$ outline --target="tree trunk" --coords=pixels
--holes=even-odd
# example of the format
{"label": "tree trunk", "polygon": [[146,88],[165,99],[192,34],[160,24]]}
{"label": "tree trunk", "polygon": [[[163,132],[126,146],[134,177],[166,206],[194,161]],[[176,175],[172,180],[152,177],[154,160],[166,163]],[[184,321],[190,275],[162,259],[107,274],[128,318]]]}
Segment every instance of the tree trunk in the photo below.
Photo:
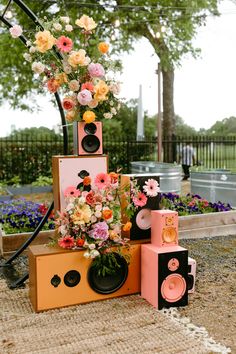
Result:
{"label": "tree trunk", "polygon": [[172,138],[175,132],[175,124],[174,101],[174,69],[169,69],[168,71],[162,70],[163,84],[163,121],[162,125],[163,133],[163,148],[164,152],[163,157],[164,162],[174,162],[174,151],[172,143]]}

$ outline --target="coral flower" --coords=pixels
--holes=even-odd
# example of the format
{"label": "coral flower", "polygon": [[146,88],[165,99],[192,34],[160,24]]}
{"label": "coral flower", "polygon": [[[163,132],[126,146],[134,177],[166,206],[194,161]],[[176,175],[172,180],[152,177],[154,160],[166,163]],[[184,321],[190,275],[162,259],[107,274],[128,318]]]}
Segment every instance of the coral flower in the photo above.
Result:
{"label": "coral flower", "polygon": [[73,41],[68,37],[62,36],[57,39],[56,44],[57,48],[62,52],[69,52],[71,51],[73,46]]}
{"label": "coral flower", "polygon": [[129,231],[131,229],[132,225],[132,223],[131,222],[127,222],[123,227],[123,231]]}
{"label": "coral flower", "polygon": [[91,183],[91,178],[89,176],[85,176],[83,180],[83,185],[86,186],[90,185]]}
{"label": "coral flower", "polygon": [[147,196],[153,197],[157,196],[158,192],[160,192],[160,189],[157,181],[153,179],[148,179],[148,181],[145,181],[145,186],[144,184],[143,189]]}
{"label": "coral flower", "polygon": [[75,107],[75,103],[74,100],[68,97],[66,98],[64,98],[62,104],[63,108],[66,110],[71,110]]}
{"label": "coral flower", "polygon": [[105,220],[108,220],[112,218],[113,214],[112,210],[108,209],[104,209],[102,212],[102,215]]}
{"label": "coral flower", "polygon": [[104,173],[101,173],[97,175],[94,181],[95,186],[99,189],[105,189],[110,183],[110,177],[109,175]]}
{"label": "coral flower", "polygon": [[82,90],[86,89],[92,92],[94,91],[94,85],[90,82],[86,82],[82,84],[81,89]]}
{"label": "coral flower", "polygon": [[87,123],[91,123],[95,120],[96,116],[94,112],[90,111],[85,111],[87,112],[84,112],[83,116],[83,120]]}
{"label": "coral flower", "polygon": [[83,247],[85,240],[80,238],[78,238],[76,242],[76,246],[81,247]]}
{"label": "coral flower", "polygon": [[102,54],[106,54],[108,52],[109,48],[109,44],[108,44],[104,42],[100,42],[98,45],[98,49]]}
{"label": "coral flower", "polygon": [[64,192],[64,196],[67,197],[71,197],[69,196],[76,197],[80,196],[80,194],[81,194],[79,190],[78,190],[73,186],[69,186],[69,188],[68,186]]}
{"label": "coral flower", "polygon": [[60,85],[56,79],[52,78],[48,80],[47,83],[47,87],[50,92],[53,93],[57,92],[58,88],[59,90]]}
{"label": "coral flower", "polygon": [[68,235],[68,236],[63,237],[59,239],[58,240],[58,245],[63,248],[68,249],[69,249],[73,248],[75,244],[74,239],[74,238]]}
{"label": "coral flower", "polygon": [[140,192],[136,195],[138,196],[133,197],[132,199],[136,207],[141,207],[145,206],[147,202],[147,198],[144,193]]}

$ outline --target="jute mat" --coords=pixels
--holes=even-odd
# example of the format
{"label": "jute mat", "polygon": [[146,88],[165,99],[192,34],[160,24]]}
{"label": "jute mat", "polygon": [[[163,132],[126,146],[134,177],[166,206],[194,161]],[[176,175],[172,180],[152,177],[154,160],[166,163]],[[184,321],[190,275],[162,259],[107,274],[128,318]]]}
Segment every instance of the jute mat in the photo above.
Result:
{"label": "jute mat", "polygon": [[60,309],[52,310],[38,314],[34,313],[28,298],[28,289],[9,290],[4,281],[0,279],[0,353],[8,354],[27,353],[58,353],[74,354],[84,353],[105,354],[136,353],[161,353],[165,354],[184,353],[229,353],[228,349],[216,343],[209,337],[204,329],[197,328],[186,319],[180,318],[177,309],[162,311],[157,311],[138,295],[134,295]]}

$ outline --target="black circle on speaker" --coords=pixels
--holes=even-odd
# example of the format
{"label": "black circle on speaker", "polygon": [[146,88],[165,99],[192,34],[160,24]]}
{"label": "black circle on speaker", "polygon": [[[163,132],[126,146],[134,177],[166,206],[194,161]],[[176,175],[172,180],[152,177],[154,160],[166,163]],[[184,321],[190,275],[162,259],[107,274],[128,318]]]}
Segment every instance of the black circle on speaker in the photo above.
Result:
{"label": "black circle on speaker", "polygon": [[127,262],[124,257],[123,257],[117,253],[113,252],[116,258],[116,260],[119,265],[116,269],[114,273],[105,275],[106,276],[98,275],[97,270],[93,265],[91,265],[88,271],[88,281],[90,285],[91,288],[96,292],[100,294],[110,294],[115,292],[122,287],[126,280],[128,275],[128,266]]}
{"label": "black circle on speaker", "polygon": [[80,281],[81,277],[79,272],[75,270],[71,270],[67,272],[64,277],[64,282],[66,286],[71,287],[75,287]]}
{"label": "black circle on speaker", "polygon": [[192,274],[188,274],[187,283],[187,289],[190,290],[193,288],[194,282],[194,278]]}
{"label": "black circle on speaker", "polygon": [[84,150],[85,151],[89,153],[93,153],[97,151],[99,149],[100,145],[100,141],[97,136],[93,135],[88,135],[84,137],[81,142],[82,147]]}
{"label": "black circle on speaker", "polygon": [[87,176],[89,176],[89,172],[85,170],[81,170],[78,174],[78,176],[82,179],[83,179]]}
{"label": "black circle on speaker", "polygon": [[57,275],[54,275],[51,280],[51,284],[55,287],[59,287],[58,286],[61,282],[61,278]]}
{"label": "black circle on speaker", "polygon": [[84,130],[86,133],[87,134],[95,134],[97,130],[97,128],[96,124],[92,123],[87,123],[86,125],[85,123]]}

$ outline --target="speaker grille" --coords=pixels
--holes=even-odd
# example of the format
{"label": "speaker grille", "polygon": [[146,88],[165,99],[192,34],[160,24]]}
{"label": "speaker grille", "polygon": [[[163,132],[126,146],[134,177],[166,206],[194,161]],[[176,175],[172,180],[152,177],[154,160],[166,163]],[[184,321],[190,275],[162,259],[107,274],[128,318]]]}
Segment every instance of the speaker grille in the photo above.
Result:
{"label": "speaker grille", "polygon": [[113,293],[122,287],[126,280],[128,275],[128,265],[124,257],[120,256],[118,253],[114,253],[116,260],[119,265],[119,266],[115,272],[110,275],[100,276],[97,274],[97,270],[92,264],[88,271],[88,281],[92,289],[96,292],[102,294],[109,294]]}

